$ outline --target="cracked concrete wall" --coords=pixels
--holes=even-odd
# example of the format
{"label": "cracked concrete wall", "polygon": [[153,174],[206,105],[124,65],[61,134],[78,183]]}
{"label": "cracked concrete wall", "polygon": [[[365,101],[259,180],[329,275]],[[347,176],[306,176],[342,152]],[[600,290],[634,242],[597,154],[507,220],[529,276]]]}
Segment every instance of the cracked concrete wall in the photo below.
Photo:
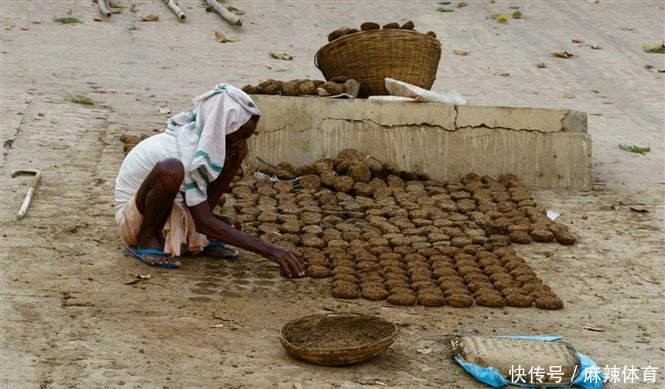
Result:
{"label": "cracked concrete wall", "polygon": [[591,140],[587,132],[585,113],[574,111],[531,108],[460,106],[433,103],[423,104],[274,96],[253,96],[262,113],[256,136],[251,138],[249,162],[257,163],[256,156],[271,162],[288,161],[295,165],[307,164],[319,158],[333,156],[346,147],[356,148],[385,161],[395,163],[402,169],[428,173],[435,179],[457,179],[470,172],[495,176],[505,173],[515,173],[525,185],[535,188],[561,188],[587,190],[591,189]]}

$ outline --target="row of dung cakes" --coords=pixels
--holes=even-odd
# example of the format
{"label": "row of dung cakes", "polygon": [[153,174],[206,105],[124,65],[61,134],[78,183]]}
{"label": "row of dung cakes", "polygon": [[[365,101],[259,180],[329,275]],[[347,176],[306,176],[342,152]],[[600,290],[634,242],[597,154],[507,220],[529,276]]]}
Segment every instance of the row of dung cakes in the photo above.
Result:
{"label": "row of dung cakes", "polygon": [[534,304],[540,309],[562,309],[563,302],[536,274],[526,262],[509,247],[498,248],[491,251],[476,247],[468,246],[462,249],[450,247],[444,252],[428,256],[414,252],[403,254],[387,251],[376,255],[363,248],[344,250],[328,251],[328,258],[310,249],[305,250],[308,260],[308,274],[317,279],[329,271],[332,276],[331,293],[334,297],[348,299],[362,297],[369,300],[387,300],[394,305],[410,305],[437,306],[470,307],[475,302],[478,306],[497,307],[509,306],[516,307],[529,307]]}
{"label": "row of dung cakes", "polygon": [[242,88],[243,91],[249,94],[281,95],[286,96],[316,96],[323,97],[339,95],[347,92],[347,87],[344,82],[346,79],[339,82],[333,81],[329,81],[302,79],[298,79],[287,81],[282,81],[271,79],[263,81],[256,85],[247,85]]}
{"label": "row of dung cakes", "polygon": [[[394,29],[413,30],[414,32],[415,25],[412,21],[408,21],[401,25],[396,22],[387,23],[382,26],[380,24],[373,22],[365,22],[360,25],[360,30],[353,28],[346,27],[342,27],[331,32],[328,36],[328,41],[331,42],[336,40],[344,36],[362,31],[367,31],[383,29],[387,30],[390,29]],[[425,34],[436,39],[436,34],[432,31],[430,31]]]}

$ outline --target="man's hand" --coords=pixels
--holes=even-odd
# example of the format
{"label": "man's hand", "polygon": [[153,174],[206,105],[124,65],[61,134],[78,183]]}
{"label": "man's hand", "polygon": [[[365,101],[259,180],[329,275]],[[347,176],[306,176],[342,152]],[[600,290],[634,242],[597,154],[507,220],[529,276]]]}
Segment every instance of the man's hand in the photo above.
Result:
{"label": "man's hand", "polygon": [[266,257],[270,260],[280,265],[282,276],[291,278],[304,276],[304,269],[303,254],[292,250],[280,247],[276,245],[270,245],[269,253]]}
{"label": "man's hand", "polygon": [[231,226],[237,230],[242,231],[244,230],[244,226],[242,222],[242,221],[236,219],[225,215],[221,215],[215,214],[213,215],[226,224],[230,225]]}

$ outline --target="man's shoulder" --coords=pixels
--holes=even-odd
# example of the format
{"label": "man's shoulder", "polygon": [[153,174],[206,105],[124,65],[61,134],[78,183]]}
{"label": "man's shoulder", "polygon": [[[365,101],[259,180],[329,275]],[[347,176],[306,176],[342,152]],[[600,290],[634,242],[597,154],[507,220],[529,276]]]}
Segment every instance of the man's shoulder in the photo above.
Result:
{"label": "man's shoulder", "polygon": [[165,158],[176,157],[177,155],[177,145],[174,137],[165,133],[161,133],[150,136],[139,143],[130,151],[126,158],[147,159],[159,161]]}
{"label": "man's shoulder", "polygon": [[137,145],[143,148],[153,150],[164,150],[165,148],[176,147],[176,142],[175,138],[171,135],[164,133],[158,133],[147,138]]}

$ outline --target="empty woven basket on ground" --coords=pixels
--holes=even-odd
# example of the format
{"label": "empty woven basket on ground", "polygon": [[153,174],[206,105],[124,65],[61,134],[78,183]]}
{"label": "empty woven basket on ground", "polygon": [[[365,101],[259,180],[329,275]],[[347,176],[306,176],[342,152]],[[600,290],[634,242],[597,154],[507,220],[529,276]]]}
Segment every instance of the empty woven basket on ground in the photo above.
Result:
{"label": "empty woven basket on ground", "polygon": [[398,331],[395,325],[378,317],[355,313],[332,313],[330,314],[320,314],[308,316],[289,322],[282,328],[280,341],[288,353],[296,358],[320,365],[335,366],[350,364],[366,360],[377,356],[385,352],[398,337]]}
{"label": "empty woven basket on ground", "polygon": [[388,77],[415,85],[429,90],[432,86],[435,79],[441,54],[441,44],[436,38],[410,30],[394,29],[362,31],[344,36],[323,46],[315,55],[315,64],[321,71],[327,80],[337,77],[352,78],[360,82],[360,90],[359,97],[388,94],[384,84],[384,78]]}

